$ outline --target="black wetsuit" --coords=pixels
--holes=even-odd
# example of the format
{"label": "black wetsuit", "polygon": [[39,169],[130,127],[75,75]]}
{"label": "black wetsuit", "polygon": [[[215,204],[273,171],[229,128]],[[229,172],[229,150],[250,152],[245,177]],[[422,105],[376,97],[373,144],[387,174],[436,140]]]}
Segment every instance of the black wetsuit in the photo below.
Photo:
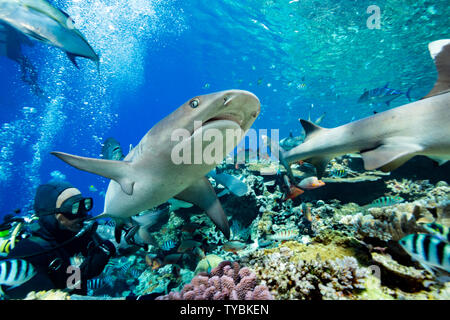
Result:
{"label": "black wetsuit", "polygon": [[[70,231],[61,229],[54,215],[39,218],[40,229],[34,233],[32,237],[20,241],[10,253],[7,258],[20,258],[26,260],[34,266],[37,272],[35,276],[23,284],[15,288],[10,288],[3,286],[3,289],[9,299],[23,299],[30,291],[37,291],[55,289],[65,289],[69,286],[74,284],[74,277],[75,273],[73,268],[69,268],[71,264],[70,258],[77,254],[81,253],[84,257],[84,262],[79,266],[81,285],[81,289],[75,289],[69,293],[75,294],[86,295],[87,287],[87,280],[96,277],[102,272],[110,257],[115,254],[115,247],[110,241],[101,239],[95,232],[89,232],[59,248],[39,255],[34,254],[52,249],[73,238],[75,234]],[[28,255],[34,255],[30,257],[25,257]]]}

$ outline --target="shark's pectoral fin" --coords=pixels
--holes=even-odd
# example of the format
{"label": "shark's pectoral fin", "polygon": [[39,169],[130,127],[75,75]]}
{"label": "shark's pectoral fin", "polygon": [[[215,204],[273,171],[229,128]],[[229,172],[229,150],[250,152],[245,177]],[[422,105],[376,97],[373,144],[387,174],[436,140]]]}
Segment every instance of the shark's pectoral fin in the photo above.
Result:
{"label": "shark's pectoral fin", "polygon": [[230,230],[227,218],[222,207],[220,202],[212,186],[205,176],[198,181],[190,186],[174,197],[174,198],[194,204],[205,210],[207,214],[213,222],[222,232],[228,240],[230,236]]}
{"label": "shark's pectoral fin", "polygon": [[380,169],[385,172],[391,171],[399,167],[414,156],[418,152],[422,150],[422,147],[416,144],[382,144],[376,148],[368,151],[360,152],[363,159],[365,169],[368,170]]}
{"label": "shark's pectoral fin", "polygon": [[77,64],[76,58],[77,56],[68,52],[66,52],[66,56],[67,55],[69,59],[77,69],[79,69],[78,62]]}
{"label": "shark's pectoral fin", "polygon": [[432,42],[429,45],[429,52],[435,63],[438,74],[438,78],[433,88],[424,98],[428,98],[450,90],[450,39],[445,39]]}
{"label": "shark's pectoral fin", "polygon": [[128,178],[130,170],[129,162],[125,161],[121,161],[98,159],[89,158],[72,155],[60,152],[50,152],[54,155],[65,162],[78,169],[92,173],[111,179],[119,183],[122,189],[126,194],[131,195],[133,194],[134,181]]}
{"label": "shark's pectoral fin", "polygon": [[310,158],[305,160],[305,162],[307,162],[313,165],[316,169],[316,174],[318,178],[322,178],[325,171],[327,165],[332,158],[328,157],[313,157],[315,158]]}

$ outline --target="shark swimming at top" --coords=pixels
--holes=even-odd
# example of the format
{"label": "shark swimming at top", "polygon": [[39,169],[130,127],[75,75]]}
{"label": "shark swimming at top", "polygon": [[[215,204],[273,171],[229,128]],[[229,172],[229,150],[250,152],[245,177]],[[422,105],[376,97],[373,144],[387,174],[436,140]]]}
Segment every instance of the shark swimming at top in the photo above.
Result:
{"label": "shark swimming at top", "polygon": [[[234,131],[235,138],[219,141],[223,152],[220,161],[238,145],[260,113],[260,103],[257,97],[250,92],[238,90],[229,90],[192,98],[154,126],[128,154],[122,161],[86,158],[59,152],[51,153],[76,168],[112,179],[106,192],[104,212],[96,218],[109,217],[115,219],[117,227],[116,239],[120,238],[120,229],[127,219],[145,210],[153,208],[173,198],[192,203],[202,208],[228,239],[230,232],[228,221],[212,186],[205,176],[219,163],[209,163],[204,159],[200,162],[193,161],[176,164],[173,158],[173,152],[180,144],[190,150],[194,150],[191,155],[193,159],[197,153],[196,141],[200,141],[201,151],[211,145],[210,139],[202,138],[210,132],[220,132],[225,138],[228,130]],[[174,132],[180,129],[189,134],[180,142],[173,139]],[[199,128],[195,123],[201,123]]]}
{"label": "shark swimming at top", "polygon": [[74,65],[78,67],[75,57],[81,57],[89,59],[99,65],[99,57],[85,38],[74,26],[73,20],[63,11],[54,7],[48,2],[44,0],[0,0],[0,22],[4,23],[23,34],[33,39],[59,48],[66,52],[67,55]]}
{"label": "shark swimming at top", "polygon": [[387,172],[397,168],[416,155],[425,155],[437,161],[441,164],[450,159],[450,95],[450,39],[434,41],[429,44],[429,50],[438,71],[438,78],[432,90],[423,99],[338,127],[330,129],[323,128],[305,120],[300,121],[306,132],[306,139],[302,144],[288,151],[280,150],[279,158],[283,165],[287,166],[301,160],[312,163],[316,166],[318,177],[322,175],[329,160],[340,155],[351,153],[360,152],[366,170],[380,169]]}

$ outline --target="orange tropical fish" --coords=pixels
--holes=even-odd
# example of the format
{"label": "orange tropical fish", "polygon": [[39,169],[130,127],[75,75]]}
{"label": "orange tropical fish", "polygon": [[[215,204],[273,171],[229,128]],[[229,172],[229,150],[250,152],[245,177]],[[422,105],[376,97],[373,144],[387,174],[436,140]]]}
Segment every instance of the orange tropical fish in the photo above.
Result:
{"label": "orange tropical fish", "polygon": [[153,270],[156,270],[160,268],[162,263],[160,259],[152,257],[148,255],[145,256],[145,261],[148,266]]}
{"label": "orange tropical fish", "polygon": [[303,179],[298,186],[303,189],[310,190],[311,190],[324,186],[325,184],[322,180],[318,180],[318,178],[316,177],[310,177]]}
{"label": "orange tropical fish", "polygon": [[303,190],[292,185],[291,184],[289,194],[287,194],[283,200],[284,202],[290,199],[294,199],[300,195],[304,193],[304,191]]}

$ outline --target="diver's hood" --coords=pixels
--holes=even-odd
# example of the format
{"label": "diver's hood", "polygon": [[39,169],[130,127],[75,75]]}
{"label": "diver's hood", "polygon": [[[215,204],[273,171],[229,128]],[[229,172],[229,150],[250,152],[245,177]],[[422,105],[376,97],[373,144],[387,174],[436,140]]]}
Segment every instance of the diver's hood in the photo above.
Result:
{"label": "diver's hood", "polygon": [[34,204],[34,209],[37,216],[39,216],[39,224],[41,228],[38,232],[38,234],[47,240],[54,240],[58,242],[67,240],[73,237],[76,233],[69,230],[61,229],[60,225],[56,219],[55,214],[56,203],[59,195],[65,190],[69,188],[74,188],[71,184],[65,181],[57,181],[53,180],[46,184],[40,185],[37,189]]}

